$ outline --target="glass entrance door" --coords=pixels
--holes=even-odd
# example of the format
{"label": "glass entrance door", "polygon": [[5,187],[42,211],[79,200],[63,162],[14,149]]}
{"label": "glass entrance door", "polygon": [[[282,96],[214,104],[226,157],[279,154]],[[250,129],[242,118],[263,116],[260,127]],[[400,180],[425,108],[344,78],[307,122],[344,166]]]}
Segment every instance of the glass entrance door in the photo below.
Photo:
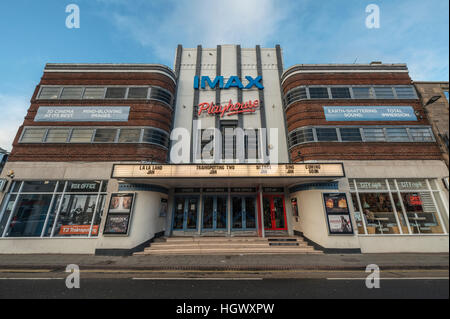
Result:
{"label": "glass entrance door", "polygon": [[198,211],[198,207],[199,197],[176,197],[173,217],[173,230],[178,231],[193,231],[197,230]]}
{"label": "glass entrance door", "polygon": [[211,231],[218,230],[227,230],[227,196],[208,195],[203,197],[203,210],[202,214],[203,220],[202,229]]}
{"label": "glass entrance door", "polygon": [[286,217],[285,203],[283,195],[264,195],[263,198],[264,223],[265,230],[287,230]]}
{"label": "glass entrance door", "polygon": [[256,196],[233,196],[231,201],[232,205],[232,230],[252,230],[256,228]]}

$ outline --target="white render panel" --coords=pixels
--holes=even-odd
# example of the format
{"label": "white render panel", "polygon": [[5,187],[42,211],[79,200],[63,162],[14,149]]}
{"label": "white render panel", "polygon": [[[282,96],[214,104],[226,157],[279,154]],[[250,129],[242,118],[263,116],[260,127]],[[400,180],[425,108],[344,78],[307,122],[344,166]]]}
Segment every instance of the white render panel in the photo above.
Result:
{"label": "white render panel", "polygon": [[289,161],[287,141],[285,126],[284,111],[282,103],[281,89],[277,64],[276,49],[261,49],[262,63],[262,67],[264,90],[266,117],[266,124],[268,129],[278,129],[278,145],[273,147],[278,147],[278,159],[280,163],[288,163]]}
{"label": "white render panel", "polygon": [[[257,68],[256,49],[242,49],[241,58],[242,56],[242,76],[245,80],[245,76],[250,76],[254,78],[258,76]],[[244,128],[250,128],[257,129],[261,128],[260,113],[259,108],[255,113],[251,113],[243,115],[243,124]],[[259,89],[255,88],[250,89],[252,90],[243,90],[243,102],[259,100]],[[248,81],[244,80],[244,85],[246,85]]]}

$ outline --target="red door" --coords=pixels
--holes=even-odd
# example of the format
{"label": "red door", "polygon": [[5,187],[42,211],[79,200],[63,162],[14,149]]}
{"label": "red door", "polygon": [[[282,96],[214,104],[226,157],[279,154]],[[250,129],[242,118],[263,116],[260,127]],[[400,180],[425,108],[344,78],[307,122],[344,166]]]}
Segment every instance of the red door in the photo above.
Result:
{"label": "red door", "polygon": [[286,215],[284,196],[282,195],[263,195],[263,204],[264,224],[265,230],[287,230]]}

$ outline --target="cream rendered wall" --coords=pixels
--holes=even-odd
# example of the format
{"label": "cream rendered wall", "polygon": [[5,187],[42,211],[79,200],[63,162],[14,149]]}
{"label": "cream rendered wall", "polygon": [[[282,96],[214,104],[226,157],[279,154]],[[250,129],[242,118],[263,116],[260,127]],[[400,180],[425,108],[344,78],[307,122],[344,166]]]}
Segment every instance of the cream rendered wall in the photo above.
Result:
{"label": "cream rendered wall", "polygon": [[264,91],[267,128],[274,128],[278,130],[278,149],[279,163],[289,163],[287,140],[285,129],[284,109],[283,109],[280,84],[276,53],[276,49],[270,48],[261,48],[262,66],[262,72],[264,87]]}
{"label": "cream rendered wall", "polygon": [[[291,194],[289,198],[296,197],[299,210],[299,221],[295,222],[295,217],[292,218],[293,229],[302,232],[309,239],[325,248],[348,249],[355,249],[359,248],[359,243],[356,235],[329,235],[328,228],[323,200],[322,191],[318,190],[310,190],[306,191],[302,191]],[[352,221],[353,227],[355,227],[355,223],[352,215]],[[333,191],[325,191],[329,193]]]}
{"label": "cream rendered wall", "polygon": [[174,119],[174,128],[185,128],[189,132],[189,136],[185,136],[184,140],[189,147],[186,147],[187,151],[183,152],[181,159],[182,163],[190,163],[190,154],[191,140],[190,135],[192,131],[192,127],[193,123],[192,119],[193,109],[194,89],[193,89],[195,73],[196,73],[197,49],[183,49],[182,53],[180,73],[180,78],[178,82],[177,92],[177,96]]}
{"label": "cream rendered wall", "polygon": [[372,236],[363,235],[358,237],[362,253],[444,253],[449,253],[449,239],[448,235],[430,235],[426,236],[408,235]]}

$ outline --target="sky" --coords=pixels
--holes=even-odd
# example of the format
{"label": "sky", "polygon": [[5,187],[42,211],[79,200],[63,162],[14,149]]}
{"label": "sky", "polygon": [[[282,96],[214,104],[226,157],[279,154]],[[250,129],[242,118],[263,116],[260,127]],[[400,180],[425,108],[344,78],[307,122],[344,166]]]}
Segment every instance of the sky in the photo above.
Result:
{"label": "sky", "polygon": [[[283,50],[285,68],[295,64],[306,63],[369,63],[374,60],[386,63],[407,63],[411,78],[416,81],[449,81],[449,0],[443,0],[265,0],[19,0],[0,0],[0,147],[9,150],[18,128],[22,123],[34,91],[39,82],[46,63],[158,63],[173,67],[176,45],[181,44],[185,47],[215,47],[219,44],[239,44],[243,47],[273,47],[279,43]],[[80,28],[66,28],[66,6],[70,4],[76,4],[80,10]],[[366,19],[371,13],[366,13],[366,6],[376,4],[380,10],[379,28],[367,28]]]}

